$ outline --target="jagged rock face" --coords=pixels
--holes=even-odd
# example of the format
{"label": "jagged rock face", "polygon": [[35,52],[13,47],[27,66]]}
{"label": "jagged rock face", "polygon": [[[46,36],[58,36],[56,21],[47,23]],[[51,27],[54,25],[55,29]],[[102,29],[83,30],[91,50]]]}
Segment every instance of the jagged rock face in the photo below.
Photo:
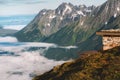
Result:
{"label": "jagged rock face", "polygon": [[94,16],[105,22],[105,24],[109,23],[109,20],[113,20],[118,16],[120,15],[120,0],[109,0],[101,6],[98,7],[94,10],[92,15],[96,15]]}
{"label": "jagged rock face", "polygon": [[[88,31],[90,30],[94,30],[94,31],[90,37],[84,41],[82,43],[78,44],[80,48],[80,51],[93,50],[100,50],[102,47],[102,37],[98,36],[96,36],[96,31],[104,30],[109,29],[119,29],[120,27],[120,10],[119,12],[120,4],[119,6],[120,2],[119,0],[108,0],[108,1],[104,3],[104,4],[98,7],[91,13],[93,17],[92,20],[91,25],[89,25],[89,27]],[[90,45],[91,43],[92,45],[92,46]],[[88,23],[87,26],[88,28]],[[117,16],[116,14],[117,12]]]}
{"label": "jagged rock face", "polygon": [[[94,8],[95,8],[94,6],[86,7],[85,5],[75,6],[70,3],[64,3],[60,5],[57,9],[53,10],[48,10],[44,9],[39,12],[39,13],[32,22],[28,24],[25,28],[16,34],[17,38],[21,41],[40,41],[41,38],[42,40],[42,38],[50,35],[56,32],[61,29],[61,28],[66,26],[66,25],[71,23],[72,22],[79,21],[79,20],[81,17],[89,15]],[[33,37],[33,39],[29,39],[29,37],[27,37],[31,34],[30,33],[34,34],[33,36],[30,36],[30,38]],[[22,38],[25,38],[23,39],[21,39],[21,37],[18,36],[22,36]],[[35,39],[38,38],[40,39]],[[36,31],[37,29],[37,33]],[[34,36],[35,34],[36,36]],[[40,35],[42,36],[39,36]]]}

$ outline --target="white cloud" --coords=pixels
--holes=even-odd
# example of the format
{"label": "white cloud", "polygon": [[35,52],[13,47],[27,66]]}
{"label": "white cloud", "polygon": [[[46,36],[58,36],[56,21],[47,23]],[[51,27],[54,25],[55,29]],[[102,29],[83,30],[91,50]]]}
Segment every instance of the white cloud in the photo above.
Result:
{"label": "white cloud", "polygon": [[21,55],[17,57],[18,56],[14,57],[16,56],[0,56],[0,64],[3,64],[1,65],[0,66],[0,76],[1,74],[0,80],[16,80],[14,79],[21,80],[32,80],[32,77],[31,79],[30,74],[42,74],[42,73],[47,71],[51,69],[52,67],[53,69],[53,66],[60,64],[61,64],[65,61],[57,61],[49,60],[44,57],[39,55],[39,52],[23,52],[25,53],[21,53]]}
{"label": "white cloud", "polygon": [[19,30],[23,29],[26,25],[8,25],[7,27],[5,24],[3,28],[6,29]]}
{"label": "white cloud", "polygon": [[18,40],[14,37],[9,36],[5,37],[0,37],[0,42],[18,42]]}
{"label": "white cloud", "polygon": [[4,56],[0,56],[0,64],[3,64],[1,65],[0,66],[0,76],[1,74],[0,80],[16,80],[14,79],[21,80],[32,80],[32,76],[31,78],[30,75],[39,74],[41,74],[49,70],[55,66],[56,65],[64,63],[66,61],[58,61],[50,60],[40,55],[40,53],[41,53],[43,52],[39,50],[37,51],[27,51],[27,48],[25,47],[38,46],[40,47],[44,46],[48,47],[49,46],[53,46],[53,44],[39,43],[24,43],[23,45],[15,46],[0,46],[1,47],[0,50],[4,51],[15,52],[13,53],[20,55],[18,56],[13,56],[15,55],[10,56],[10,55],[5,56],[4,54]]}

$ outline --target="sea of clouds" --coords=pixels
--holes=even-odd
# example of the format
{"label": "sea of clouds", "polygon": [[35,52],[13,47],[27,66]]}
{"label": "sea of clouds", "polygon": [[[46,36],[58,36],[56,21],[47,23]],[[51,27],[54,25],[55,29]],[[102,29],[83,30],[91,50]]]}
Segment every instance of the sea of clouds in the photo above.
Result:
{"label": "sea of clouds", "polygon": [[15,30],[19,30],[23,29],[26,25],[4,25],[3,29],[10,29]]}
{"label": "sea of clouds", "polygon": [[[44,73],[44,72],[48,71],[54,67],[54,66],[59,65],[65,62],[66,61],[57,61],[48,59],[41,55],[45,52],[43,51],[47,50],[50,47],[55,47],[57,46],[53,44],[43,43],[38,43],[36,42],[32,43],[26,42],[28,43],[21,43],[16,41],[18,40],[14,37],[7,36],[9,37],[0,37],[0,55],[1,53],[0,58],[0,80],[17,80],[15,79],[20,80],[32,80],[32,79],[35,75]],[[33,50],[27,50],[32,47],[36,47],[38,48],[38,47],[40,48],[35,50],[31,51]],[[14,54],[11,54],[12,53]]]}
{"label": "sea of clouds", "polygon": [[26,52],[28,51],[19,53],[21,55],[17,56],[12,55],[10,56],[0,56],[0,65],[1,63],[0,68],[0,80],[17,80],[15,79],[20,80],[32,80],[33,76],[39,74],[41,74],[53,68],[53,66],[64,63],[64,61],[58,61],[50,60],[40,55],[39,52],[35,51],[37,52],[32,51],[34,52]]}
{"label": "sea of clouds", "polygon": [[5,37],[0,37],[0,42],[18,42],[18,41],[15,37],[7,36]]}
{"label": "sea of clouds", "polygon": [[0,37],[0,80],[17,80],[15,79],[20,80],[32,80],[32,79],[35,75],[39,75],[47,71],[48,71],[54,67],[54,66],[59,65],[67,61],[57,61],[50,59],[46,59],[48,58],[44,57],[44,51],[49,50],[47,49],[51,47],[58,48],[64,48],[68,49],[72,48],[76,48],[76,46],[69,46],[63,47],[65,46],[60,46],[53,44],[46,43],[34,42],[18,42],[18,41],[15,37],[8,36],[4,37]]}

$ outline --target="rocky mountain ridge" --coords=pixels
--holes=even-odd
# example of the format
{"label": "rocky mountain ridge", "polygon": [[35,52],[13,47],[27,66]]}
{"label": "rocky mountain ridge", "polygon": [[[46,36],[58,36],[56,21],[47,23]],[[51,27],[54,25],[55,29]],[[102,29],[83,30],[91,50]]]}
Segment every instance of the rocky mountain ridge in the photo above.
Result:
{"label": "rocky mountain ridge", "polygon": [[[25,28],[20,31],[21,32],[16,33],[16,37],[17,37],[19,41],[41,41],[41,39],[50,35],[57,32],[58,31],[62,28],[71,23],[71,22],[75,22],[80,20],[79,19],[85,16],[90,15],[91,11],[95,9],[95,6],[91,6],[87,7],[85,5],[75,6],[70,3],[63,3],[59,6],[58,7],[58,8],[54,10],[48,10],[44,9],[40,11],[38,15],[36,16],[32,22],[28,24]],[[30,38],[32,37],[33,39]]]}
{"label": "rocky mountain ridge", "polygon": [[[64,44],[69,45],[73,44],[73,45],[77,44],[81,45],[80,44],[85,41],[93,38],[93,36],[96,36],[97,39],[98,35],[97,37],[96,35],[96,31],[107,29],[116,29],[120,27],[119,25],[119,21],[120,11],[119,12],[120,7],[119,5],[120,1],[118,0],[108,0],[108,1],[103,4],[104,5],[99,6],[94,10],[92,10],[94,11],[90,13],[92,14],[81,18],[79,21],[80,22],[74,23],[74,22],[68,25],[67,26],[69,27],[65,27],[63,28],[59,31],[54,34],[49,36],[47,39],[43,40],[43,42],[46,41],[44,42],[49,42],[53,43],[51,42],[58,44]],[[66,38],[68,37],[63,38],[61,38],[65,36],[69,36],[69,39]],[[67,41],[63,42],[61,42],[65,39]],[[69,31],[69,35],[68,33]],[[95,42],[94,44],[96,44]]]}

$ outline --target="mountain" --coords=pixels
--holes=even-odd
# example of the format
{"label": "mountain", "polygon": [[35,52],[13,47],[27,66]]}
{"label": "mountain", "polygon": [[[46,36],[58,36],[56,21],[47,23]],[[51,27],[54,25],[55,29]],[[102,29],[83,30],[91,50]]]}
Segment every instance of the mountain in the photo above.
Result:
{"label": "mountain", "polygon": [[[120,20],[119,18],[120,16],[120,10],[119,12],[120,7],[120,5],[119,7],[120,1],[118,0],[108,0],[108,1],[103,4],[104,5],[99,6],[94,10],[92,11],[90,15],[83,17],[78,21],[76,22],[74,22],[70,24],[65,27],[64,27],[54,34],[50,35],[50,36],[45,38],[43,41],[43,42],[47,42],[54,43],[61,45],[76,45],[80,46],[81,49],[83,45],[84,47],[85,45],[84,49],[88,48],[88,49],[90,48],[95,49],[96,47],[97,46],[101,46],[102,44],[100,45],[96,45],[101,43],[100,40],[101,38],[100,37],[95,35],[97,30],[98,31],[104,29],[113,29],[120,28],[120,22],[119,24]],[[90,46],[85,43],[89,43],[93,45],[95,46],[92,47],[87,47]],[[91,41],[94,43],[90,43]],[[93,39],[95,41],[92,41]],[[99,49],[98,47],[97,49]]]}
{"label": "mountain", "polygon": [[40,11],[38,15],[34,18],[34,20],[29,23],[26,27],[14,35],[18,38],[19,41],[43,41],[43,39],[51,35],[52,34],[53,34],[60,30],[60,29],[73,22],[79,21],[82,17],[89,15],[90,15],[91,11],[95,9],[95,6],[86,7],[85,5],[75,6],[70,3],[63,3],[54,10],[48,10],[44,9]]}
{"label": "mountain", "polygon": [[81,54],[79,59],[73,61],[67,62],[61,65],[57,66],[56,66],[51,70],[41,75],[35,77],[33,80],[120,80],[120,61],[119,63],[120,57],[120,47],[118,47],[105,51],[100,52],[94,51],[90,51],[86,52],[83,54]]}
{"label": "mountain", "polygon": [[[68,4],[64,3],[59,6],[55,11],[56,16],[57,15],[60,9],[61,14],[59,15],[63,15],[64,9],[64,5],[70,6],[72,10],[68,9],[64,15],[65,19],[61,20],[61,21],[65,22],[68,20],[68,22],[67,24],[60,24],[64,26],[61,26],[59,30],[57,27],[57,31],[56,28],[57,26],[53,28],[50,27],[49,29],[48,28],[44,28],[47,29],[48,29],[47,32],[51,32],[50,33],[49,35],[44,33],[43,34],[43,30],[41,30],[41,26],[38,27],[37,24],[39,21],[41,21],[41,18],[46,19],[45,16],[39,15],[39,14],[43,14],[41,13],[45,11],[43,9],[38,15],[40,16],[38,17],[37,15],[36,17],[32,22],[36,22],[37,25],[32,27],[28,26],[26,27],[22,30],[16,34],[17,38],[21,41],[39,41],[53,43],[60,45],[66,46],[75,45],[79,47],[77,49],[72,51],[70,50],[64,51],[66,50],[56,49],[57,50],[61,52],[55,53],[53,49],[49,49],[46,53],[46,57],[51,59],[55,59],[55,60],[59,58],[59,60],[63,59],[58,56],[56,57],[52,56],[55,55],[63,54],[63,52],[66,56],[66,52],[69,53],[69,52],[72,54],[85,51],[92,50],[100,50],[102,46],[102,41],[101,37],[96,35],[96,31],[99,31],[105,29],[115,29],[120,28],[120,1],[118,0],[108,0],[103,4],[95,8],[93,6],[89,7],[85,8],[87,7],[84,5],[77,7],[72,5],[73,4]],[[76,11],[73,10],[77,10],[78,12],[78,8],[85,14],[78,15],[82,17],[76,17],[80,19],[74,21],[73,18],[70,22],[70,20],[67,19]],[[92,7],[91,13],[89,10],[89,14],[85,13],[86,11],[87,13],[89,8],[91,9]],[[70,56],[69,58],[75,58],[76,54],[74,57]],[[55,29],[55,32],[51,31],[53,29],[54,31]],[[55,17],[55,19],[56,19],[59,17]],[[42,21],[41,25],[43,23]],[[28,25],[32,24],[31,22],[30,24]],[[40,20],[38,20],[39,18]],[[56,21],[52,21],[54,22]],[[66,10],[66,7],[65,8]],[[47,20],[46,21],[47,23]],[[53,55],[50,55],[51,54]]]}
{"label": "mountain", "polygon": [[[42,40],[44,42],[54,43],[60,45],[67,46],[72,45],[76,45],[78,48],[75,50],[67,50],[67,52],[63,51],[64,50],[56,49],[59,50],[58,54],[53,52],[55,51],[50,49],[48,50],[51,50],[45,53],[50,54],[51,54],[51,53],[55,55],[58,55],[62,53],[62,54],[64,53],[65,54],[69,53],[74,54],[80,52],[82,52],[92,50],[98,50],[102,49],[102,38],[101,36],[97,36],[96,33],[98,31],[108,29],[116,29],[120,28],[120,10],[119,12],[120,7],[120,5],[119,7],[120,1],[118,0],[109,0],[103,4],[100,6],[99,6],[92,11],[90,15],[82,17],[79,21],[73,22],[72,22],[64,27],[60,29],[60,30],[53,34],[47,37]],[[52,57],[45,56],[48,58],[57,60],[56,59],[58,58],[60,57],[54,57],[50,56]],[[71,55],[70,59],[76,57],[72,57]],[[61,59],[63,59],[62,57]]]}
{"label": "mountain", "polygon": [[4,28],[2,27],[4,26],[0,25],[0,29]]}
{"label": "mountain", "polygon": [[[82,51],[91,50],[99,50],[101,48],[102,44],[101,40],[102,41],[101,37],[96,35],[96,31],[104,30],[109,29],[116,29],[120,28],[120,10],[119,12],[120,6],[120,1],[118,0],[109,0],[102,5],[96,8],[97,9],[93,11],[92,15],[94,15],[93,21],[94,22],[90,23],[95,25],[90,26],[95,28],[98,29],[94,32],[93,33],[89,38],[82,42],[83,43],[78,44],[80,48],[78,48]],[[91,45],[86,45],[89,44]],[[92,48],[91,46],[92,43]]]}
{"label": "mountain", "polygon": [[[73,5],[69,3],[64,3],[59,6],[56,10],[54,10],[55,15],[57,15],[56,17],[52,18],[51,22],[54,22],[55,22],[55,26],[51,28],[51,25],[48,29],[48,27],[43,27],[43,30],[41,26],[38,27],[38,25],[37,23],[41,23],[39,25],[45,22],[47,22],[48,18],[47,19],[46,21],[38,22],[45,19],[46,19],[46,15],[48,15],[48,17],[50,16],[50,12],[49,11],[49,16],[48,14],[43,15],[43,11],[44,12],[47,10],[42,10],[30,24],[22,30],[16,34],[17,38],[21,41],[37,41],[53,43],[60,45],[67,46],[74,45],[78,47],[77,49],[70,51],[72,50],[61,49],[59,48],[55,49],[51,49],[51,48],[47,51],[46,52],[44,56],[50,59],[61,60],[67,59],[76,58],[77,55],[71,56],[68,57],[67,53],[71,53],[71,55],[75,53],[87,51],[92,50],[100,50],[102,47],[102,39],[101,37],[96,35],[96,32],[101,30],[110,29],[116,29],[120,28],[120,0],[108,0],[103,4],[95,8],[94,6],[88,7],[84,6],[86,5],[81,5],[78,7]],[[80,15],[75,18],[79,18],[74,20],[72,19],[74,18],[67,19],[75,13],[73,12],[77,12],[80,11],[84,14],[77,14]],[[62,16],[64,11],[65,12],[67,13],[64,13],[63,20],[62,19],[60,23],[58,19],[61,19],[57,16]],[[67,7],[68,11],[65,11],[66,7],[63,6],[67,6],[71,7],[72,11],[68,8]],[[56,22],[57,20],[62,26],[59,26],[59,30]],[[34,23],[36,23],[37,25],[35,26],[29,26]],[[44,29],[46,31],[47,29],[47,33],[44,33]],[[61,13],[58,15],[57,11]],[[59,56],[62,54],[63,58]],[[55,57],[52,55],[56,55]],[[56,21],[53,20],[55,19]],[[52,31],[55,30],[54,32]],[[56,51],[57,53],[54,52]],[[53,23],[49,23],[51,24]],[[67,54],[67,58],[66,56]],[[58,51],[60,52],[57,52]]]}
{"label": "mountain", "polygon": [[[95,35],[96,31],[103,30],[101,29],[106,29],[119,28],[119,19],[117,22],[116,19],[118,19],[120,12],[119,10],[120,8],[119,4],[120,2],[119,0],[108,0],[108,1],[103,4],[104,5],[98,6],[96,9],[94,6],[86,7],[85,5],[81,5],[78,7],[73,5],[69,3],[64,3],[59,6],[56,10],[42,10],[30,24],[22,30],[17,33],[16,32],[16,37],[17,37],[19,41],[38,41],[54,43],[61,45],[78,45],[88,43],[88,41],[93,40],[97,37],[99,42],[100,37],[99,37]],[[97,44],[101,44],[98,42],[97,43],[93,43],[95,46],[91,48],[95,49],[96,45]],[[99,48],[98,46],[97,50]],[[77,16],[72,16],[75,15]],[[110,25],[113,24],[112,26]],[[61,19],[62,17],[62,21]],[[83,46],[85,46],[84,44]],[[115,23],[117,24],[114,24]]]}
{"label": "mountain", "polygon": [[5,29],[0,28],[0,36],[12,36],[17,32],[19,32],[17,30]]}

